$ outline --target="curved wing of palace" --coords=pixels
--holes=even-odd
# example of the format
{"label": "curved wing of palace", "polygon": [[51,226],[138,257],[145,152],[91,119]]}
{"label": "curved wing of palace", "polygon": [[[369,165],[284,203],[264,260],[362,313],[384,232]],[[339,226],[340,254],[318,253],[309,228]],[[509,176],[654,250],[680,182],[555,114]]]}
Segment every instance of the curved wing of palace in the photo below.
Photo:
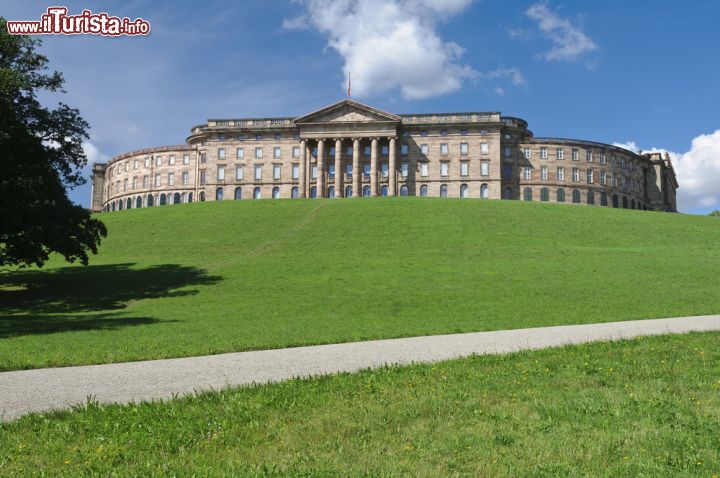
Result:
{"label": "curved wing of palace", "polygon": [[658,153],[642,154],[611,145],[583,140],[534,137],[525,120],[490,112],[396,115],[347,99],[298,118],[209,119],[207,123],[193,127],[185,145],[150,148],[118,155],[107,163],[94,163],[92,181],[92,210],[98,212],[201,201],[242,199],[395,196],[430,196],[560,202],[631,209],[676,211],[677,180],[669,157]]}

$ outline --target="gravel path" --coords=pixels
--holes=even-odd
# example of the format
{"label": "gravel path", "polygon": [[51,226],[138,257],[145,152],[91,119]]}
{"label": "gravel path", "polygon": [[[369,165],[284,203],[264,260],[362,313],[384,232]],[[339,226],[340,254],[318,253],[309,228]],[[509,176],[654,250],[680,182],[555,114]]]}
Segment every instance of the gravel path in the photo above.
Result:
{"label": "gravel path", "polygon": [[660,334],[720,330],[720,315],[523,329],[407,338],[234,353],[196,357],[87,366],[41,369],[0,373],[0,420],[8,421],[30,412],[65,408],[86,402],[89,396],[102,403],[166,399],[179,395],[233,386],[280,381],[291,378],[353,371],[390,364],[403,364],[438,361],[477,354],[493,354],[604,340],[613,340]]}

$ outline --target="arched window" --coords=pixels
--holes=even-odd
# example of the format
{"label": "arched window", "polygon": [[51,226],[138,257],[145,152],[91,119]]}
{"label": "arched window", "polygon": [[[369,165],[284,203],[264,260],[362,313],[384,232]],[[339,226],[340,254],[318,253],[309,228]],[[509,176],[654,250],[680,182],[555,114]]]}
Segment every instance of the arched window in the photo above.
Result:
{"label": "arched window", "polygon": [[619,208],[619,199],[617,194],[613,194],[612,199],[612,207],[615,208]]}
{"label": "arched window", "polygon": [[540,193],[540,200],[543,202],[548,202],[549,200],[549,192],[548,188],[542,187]]}
{"label": "arched window", "polygon": [[335,188],[334,186],[330,186],[328,187],[327,196],[329,198],[334,198],[335,196]]}
{"label": "arched window", "polygon": [[147,207],[153,207],[154,205],[154,199],[153,195],[149,194],[147,197]]}
{"label": "arched window", "polygon": [[131,209],[132,207],[132,202],[131,198],[127,198],[126,203],[126,209]]}
{"label": "arched window", "polygon": [[204,202],[206,198],[205,197],[205,192],[203,191],[201,191],[199,195],[199,198],[200,202]]}
{"label": "arched window", "polygon": [[310,189],[310,198],[316,198],[317,196],[317,188],[316,186],[312,186]]}
{"label": "arched window", "polygon": [[381,190],[381,195],[382,197],[386,197],[388,194],[388,189],[387,185],[382,185]]}
{"label": "arched window", "polygon": [[428,193],[428,186],[424,184],[420,186],[420,196],[423,197],[427,197]]}
{"label": "arched window", "polygon": [[255,187],[253,193],[253,199],[261,199],[261,188],[259,187]]}
{"label": "arched window", "polygon": [[299,190],[297,186],[291,188],[291,198],[298,198],[299,196]]}
{"label": "arched window", "polygon": [[511,187],[506,187],[503,192],[503,199],[508,200],[512,200],[513,198],[513,191]]}
{"label": "arched window", "polygon": [[626,196],[623,196],[623,201],[622,199],[623,207],[623,208],[627,209],[628,207],[628,201]]}
{"label": "arched window", "polygon": [[577,189],[573,189],[572,194],[572,202],[578,204],[581,202],[581,194],[579,190]]}
{"label": "arched window", "polygon": [[480,197],[483,199],[487,199],[489,198],[489,194],[488,185],[484,183],[483,183],[480,188]]}
{"label": "arched window", "polygon": [[234,191],[234,200],[241,200],[242,198],[242,187],[236,187]]}
{"label": "arched window", "polygon": [[223,189],[222,187],[218,187],[216,190],[216,195],[215,200],[218,201],[222,201],[223,199]]}
{"label": "arched window", "polygon": [[587,204],[589,205],[593,205],[595,204],[594,193],[593,191],[588,191],[587,196]]}
{"label": "arched window", "polygon": [[142,208],[142,197],[138,196],[136,199],[136,208]]}
{"label": "arched window", "polygon": [[345,197],[348,198],[352,197],[353,193],[352,186],[346,186],[345,191]]}
{"label": "arched window", "polygon": [[468,188],[467,184],[461,184],[460,189],[460,197],[463,198],[467,198],[468,196]]}
{"label": "arched window", "polygon": [[446,184],[442,184],[440,187],[440,197],[445,198],[447,197],[448,193],[447,186]]}
{"label": "arched window", "polygon": [[367,185],[363,187],[363,197],[370,197],[371,191],[371,190],[370,186]]}
{"label": "arched window", "polygon": [[557,190],[557,202],[562,203],[563,203],[566,201],[565,196],[565,192],[563,188],[561,188]]}
{"label": "arched window", "polygon": [[607,206],[608,204],[608,198],[607,193],[603,192],[601,192],[601,199],[600,197],[601,202],[601,206]]}
{"label": "arched window", "polygon": [[272,198],[275,199],[279,199],[280,197],[280,188],[276,186],[275,186],[272,191]]}
{"label": "arched window", "polygon": [[188,194],[188,203],[192,203],[193,201],[193,193],[191,192],[189,193]]}
{"label": "arched window", "polygon": [[111,205],[111,209],[114,213],[115,209],[115,202],[112,202]]}
{"label": "arched window", "polygon": [[635,201],[633,198],[631,201],[631,209],[635,209]]}
{"label": "arched window", "polygon": [[532,188],[528,187],[527,187],[525,188],[524,189],[524,200],[527,201],[532,201],[533,199],[533,193]]}
{"label": "arched window", "polygon": [[402,185],[400,189],[400,196],[402,196],[404,197],[409,195],[409,189],[407,185]]}
{"label": "arched window", "polygon": [[159,204],[161,206],[163,206],[167,204],[167,198],[164,192],[160,195]]}
{"label": "arched window", "polygon": [[123,202],[122,200],[118,200],[118,210],[123,210]]}
{"label": "arched window", "polygon": [[181,194],[177,192],[174,194],[173,203],[176,204],[180,204],[181,202]]}

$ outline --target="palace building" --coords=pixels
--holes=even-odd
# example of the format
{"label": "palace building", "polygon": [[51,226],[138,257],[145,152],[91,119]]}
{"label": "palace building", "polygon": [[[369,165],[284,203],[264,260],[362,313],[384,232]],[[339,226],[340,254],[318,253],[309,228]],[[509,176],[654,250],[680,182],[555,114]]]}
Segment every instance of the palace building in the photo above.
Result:
{"label": "palace building", "polygon": [[677,180],[669,157],[658,153],[642,154],[611,145],[582,140],[534,137],[525,120],[490,112],[396,115],[347,99],[301,117],[226,119],[211,119],[205,124],[194,126],[184,145],[157,147],[121,154],[106,163],[94,163],[92,181],[92,211],[100,212],[202,201],[293,198],[345,198],[386,196],[422,196],[537,201],[660,211],[676,211]]}

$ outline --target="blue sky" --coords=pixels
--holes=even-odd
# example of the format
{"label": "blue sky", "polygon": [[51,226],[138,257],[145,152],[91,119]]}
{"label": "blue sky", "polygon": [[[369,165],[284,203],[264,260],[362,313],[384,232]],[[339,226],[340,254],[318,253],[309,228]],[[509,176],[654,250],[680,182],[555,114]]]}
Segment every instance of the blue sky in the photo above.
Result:
{"label": "blue sky", "polygon": [[[720,208],[720,54],[720,2],[707,0],[634,2],[623,1],[419,0],[268,0],[264,1],[144,2],[66,2],[71,14],[86,8],[149,21],[153,32],[147,37],[44,36],[42,50],[50,59],[51,67],[63,72],[67,81],[63,101],[80,109],[93,128],[86,150],[91,160],[103,160],[123,152],[146,147],[183,143],[191,127],[211,117],[275,116],[302,115],[345,97],[346,72],[352,72],[353,98],[395,113],[459,111],[497,111],[528,120],[535,135],[586,139],[649,150],[656,148],[671,152],[680,181],[680,210],[700,214]],[[0,2],[1,14],[11,20],[37,20],[50,3],[27,2]],[[89,185],[70,192],[73,201],[89,204]]]}

